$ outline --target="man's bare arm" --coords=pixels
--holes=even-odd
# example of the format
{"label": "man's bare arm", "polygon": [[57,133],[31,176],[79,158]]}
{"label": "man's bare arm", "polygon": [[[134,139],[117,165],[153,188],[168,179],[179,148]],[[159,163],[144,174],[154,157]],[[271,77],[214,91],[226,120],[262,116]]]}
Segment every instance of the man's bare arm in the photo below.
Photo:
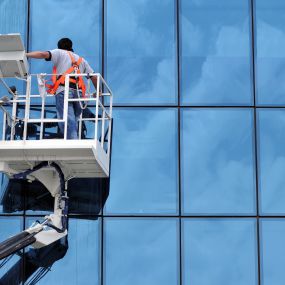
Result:
{"label": "man's bare arm", "polygon": [[26,52],[26,56],[29,58],[41,59],[45,59],[49,58],[50,55],[49,54],[47,51],[35,51],[27,53]]}
{"label": "man's bare arm", "polygon": [[90,78],[96,90],[97,88],[97,76],[93,76]]}
{"label": "man's bare arm", "polygon": [[[90,77],[90,78],[95,88],[96,91],[97,89],[97,83],[98,77],[97,76],[94,76]],[[102,89],[100,85],[99,86],[99,96],[103,95],[102,94]]]}

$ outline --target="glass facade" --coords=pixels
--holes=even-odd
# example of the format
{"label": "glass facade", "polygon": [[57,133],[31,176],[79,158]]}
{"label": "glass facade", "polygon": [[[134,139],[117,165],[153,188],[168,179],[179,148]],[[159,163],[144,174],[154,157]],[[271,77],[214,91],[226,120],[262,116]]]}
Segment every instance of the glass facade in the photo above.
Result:
{"label": "glass facade", "polygon": [[[285,96],[285,67],[285,3],[281,0],[108,0],[0,0],[0,33],[21,33],[28,50],[47,50],[55,48],[59,38],[69,37],[73,40],[75,52],[86,58],[95,71],[102,73],[114,94],[113,128],[110,191],[102,211],[93,205],[99,198],[82,191],[83,198],[74,190],[71,196],[75,199],[84,198],[87,210],[81,213],[78,204],[72,204],[69,222],[68,248],[60,248],[60,256],[38,284],[107,285],[146,285],[280,285],[285,283],[283,266],[285,234],[285,179],[283,174],[285,167]],[[7,178],[1,175],[0,232],[1,240],[19,232],[51,210],[44,200],[31,201],[25,187],[16,188],[17,206],[14,211],[2,202],[14,196],[6,192]],[[35,268],[25,251],[19,255],[15,255],[5,264],[0,264],[0,284],[18,284],[17,280],[26,280],[19,284],[29,284]],[[51,65],[44,61],[31,60],[31,72],[51,72]],[[20,269],[11,282],[6,275],[17,266]],[[94,183],[84,184],[92,191]],[[0,85],[0,96],[5,91]]]}
{"label": "glass facade", "polygon": [[223,0],[218,1],[206,0],[202,1],[192,0],[182,0],[180,6],[181,64],[181,105],[251,105],[253,101],[250,68],[250,1],[246,0],[233,1]]}

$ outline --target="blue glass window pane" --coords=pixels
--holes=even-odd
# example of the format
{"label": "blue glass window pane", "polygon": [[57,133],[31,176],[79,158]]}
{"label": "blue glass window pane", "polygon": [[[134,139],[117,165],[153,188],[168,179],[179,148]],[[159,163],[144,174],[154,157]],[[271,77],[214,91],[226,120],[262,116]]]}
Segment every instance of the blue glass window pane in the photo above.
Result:
{"label": "blue glass window pane", "polygon": [[202,219],[183,220],[183,249],[184,253],[183,258],[183,284],[200,285],[230,285],[257,285],[257,271],[256,240],[256,233],[255,220],[219,219],[212,219],[210,220]]}
{"label": "blue glass window pane", "polygon": [[131,109],[116,108],[114,111],[114,122],[112,148],[110,194],[106,204],[106,212],[114,214],[131,214],[151,214],[155,213],[166,214],[173,214],[177,213],[177,174],[178,170],[177,163],[177,112],[173,109],[164,109],[160,108],[152,109],[145,109],[141,108]]}
{"label": "blue glass window pane", "polygon": [[[101,45],[101,23],[102,19],[101,14],[101,0],[92,0],[94,1],[84,0],[80,1],[74,0],[63,0],[59,1],[55,0],[31,0],[31,16],[30,50],[48,50],[56,48],[58,40],[65,37],[69,37],[73,42],[73,47],[74,51],[87,60],[95,71],[95,72],[99,72],[101,67],[100,65]],[[52,65],[43,60],[32,60],[32,72],[35,73],[43,73],[41,72],[51,73],[52,69]]]}
{"label": "blue glass window pane", "polygon": [[282,0],[273,0],[269,1],[265,0],[259,0],[255,2],[256,10],[256,35],[257,39],[256,44],[256,52],[257,56],[256,61],[256,67],[257,101],[259,105],[285,105],[285,100],[284,94],[285,90],[285,74],[284,70],[285,66],[285,20],[284,16],[285,8],[285,2]]}
{"label": "blue glass window pane", "polygon": [[[72,285],[84,284],[85,285],[100,285],[100,265],[99,261],[100,251],[100,220],[86,220],[82,219],[69,219],[68,240],[68,248],[65,255],[60,259],[54,262],[51,269],[38,284],[43,285],[48,285],[52,284],[63,285],[67,284]],[[29,225],[37,218],[28,218],[28,223]],[[49,260],[42,260],[42,262],[46,262]],[[51,256],[50,252],[47,256]]]}
{"label": "blue glass window pane", "polygon": [[2,173],[0,173],[0,213],[13,214],[19,214],[23,211],[24,207],[24,187],[22,187],[20,183],[16,183],[18,184],[13,187],[9,182],[9,180],[7,176]]}
{"label": "blue glass window pane", "polygon": [[[0,0],[0,34],[16,33],[20,33],[25,47],[26,46],[27,26],[27,19],[28,11],[27,6],[28,0]],[[4,79],[8,86],[12,86],[12,85],[16,86],[18,91],[22,93],[23,87],[23,82],[19,80],[11,79]],[[0,83],[0,97],[7,95],[11,97],[8,93],[6,88]],[[0,109],[0,117],[2,120],[2,112]]]}
{"label": "blue glass window pane", "polygon": [[123,0],[119,1],[115,0],[107,0],[106,5],[106,73],[108,82],[115,95],[114,102],[121,104],[175,104],[177,99],[176,92],[176,67],[175,4],[175,0],[152,0],[145,1]]}
{"label": "blue glass window pane", "polygon": [[0,3],[0,34],[15,33],[20,33],[21,35],[23,40],[25,40],[26,36],[27,18],[27,5],[28,1],[24,0],[1,0]]}
{"label": "blue glass window pane", "polygon": [[[21,276],[21,270],[22,264],[20,259],[18,255],[14,255],[4,266],[0,268],[0,284],[21,284],[20,282],[22,277]],[[0,242],[1,242],[9,238],[14,235],[19,234],[22,230],[22,218],[18,217],[0,217]],[[0,264],[4,261],[2,260],[1,259]]]}
{"label": "blue glass window pane", "polygon": [[250,28],[249,5],[250,1],[246,0],[221,0],[217,1],[209,0],[200,1],[192,0],[181,0],[180,18],[181,32],[181,81],[182,105],[245,105],[252,104],[250,68]]}
{"label": "blue glass window pane", "polygon": [[178,271],[178,224],[178,220],[156,219],[115,219],[107,218],[105,223],[104,258],[104,266],[105,270],[104,275],[105,285],[126,285],[141,284],[156,285],[160,284],[167,285],[172,285],[179,284]]}
{"label": "blue glass window pane", "polygon": [[285,165],[285,151],[284,147],[285,135],[284,131],[285,117],[285,110],[262,110],[258,110],[258,118],[259,126],[258,130],[259,134],[259,180],[261,213],[266,214],[285,214],[285,195],[284,191],[285,179],[284,173]]}
{"label": "blue glass window pane", "polygon": [[181,160],[182,164],[182,204],[184,213],[199,214],[255,214],[255,182],[253,156],[253,118],[251,110],[245,109],[184,109],[182,112],[182,122],[181,126],[182,138]]}
{"label": "blue glass window pane", "polygon": [[261,228],[260,226],[261,234],[261,264],[262,272],[261,276],[263,285],[269,285],[273,284],[276,285],[280,285],[284,284],[285,276],[284,268],[285,258],[285,249],[284,245],[285,235],[285,221],[280,219],[273,219],[267,220],[263,219],[261,222]]}
{"label": "blue glass window pane", "polygon": [[[86,215],[91,216],[99,215],[109,195],[109,178],[73,178],[68,181],[67,189],[69,201],[68,209],[70,215]],[[26,198],[26,215],[41,215],[53,212],[54,208],[54,198],[43,184],[36,180],[31,183],[25,181],[23,184],[23,189],[25,190]]]}

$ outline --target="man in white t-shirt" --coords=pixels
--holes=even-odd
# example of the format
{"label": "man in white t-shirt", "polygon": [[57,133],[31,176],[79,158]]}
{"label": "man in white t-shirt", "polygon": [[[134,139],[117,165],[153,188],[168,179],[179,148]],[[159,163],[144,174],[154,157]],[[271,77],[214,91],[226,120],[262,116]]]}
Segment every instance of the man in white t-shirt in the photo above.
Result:
{"label": "man in white t-shirt", "polygon": [[[72,41],[67,38],[63,38],[58,41],[58,49],[47,51],[37,51],[26,53],[27,58],[44,59],[47,61],[52,61],[56,69],[56,74],[62,74],[72,67],[73,63],[75,62],[79,63],[78,67],[81,73],[85,73],[90,74],[94,72],[86,60],[82,58],[78,55],[74,53],[72,46]],[[68,111],[67,134],[67,139],[78,139],[77,123],[80,115],[82,111],[81,106],[79,102],[73,102],[69,104]],[[56,97],[56,101],[57,117],[61,119],[63,118],[64,98],[64,83],[60,83],[58,87],[53,91]],[[69,88],[69,98],[78,98],[78,84],[76,87],[76,83],[70,83]],[[90,78],[95,88],[97,87],[97,77],[95,76],[90,77]],[[64,124],[59,122],[59,128],[62,137],[64,133]]]}

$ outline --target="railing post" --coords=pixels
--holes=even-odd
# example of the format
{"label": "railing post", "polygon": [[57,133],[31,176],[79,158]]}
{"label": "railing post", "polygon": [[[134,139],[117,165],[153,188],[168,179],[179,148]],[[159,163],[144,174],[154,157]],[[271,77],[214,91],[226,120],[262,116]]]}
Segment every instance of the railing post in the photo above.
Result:
{"label": "railing post", "polygon": [[103,109],[102,112],[102,121],[101,136],[101,146],[103,149],[105,137],[105,109]]}
{"label": "railing post", "polygon": [[[100,86],[100,75],[97,75],[97,79],[96,94],[96,102],[95,119],[95,134],[94,138],[96,142],[98,138],[98,120],[99,106],[99,102]],[[95,145],[96,147],[96,144]]]}
{"label": "railing post", "polygon": [[110,157],[110,153],[111,141],[110,142],[111,138],[112,124],[112,110],[113,98],[112,94],[109,89],[110,95],[110,107],[109,107],[110,109],[109,114],[110,118],[108,133],[108,141],[107,154],[108,158]]}
{"label": "railing post", "polygon": [[11,129],[10,132],[10,139],[11,141],[14,140],[15,128],[16,123],[17,109],[17,98],[18,97],[14,96],[12,111]]}
{"label": "railing post", "polygon": [[[82,121],[83,109],[82,111],[79,118],[79,128],[78,135],[80,141],[82,138]],[[80,103],[79,100],[78,103]]]}
{"label": "railing post", "polygon": [[65,81],[64,98],[64,107],[63,111],[64,129],[64,140],[68,139],[67,138],[67,131],[68,125],[67,127],[68,115],[68,109],[69,101],[68,103],[69,95],[69,80],[70,78],[68,73],[65,77]]}
{"label": "railing post", "polygon": [[44,139],[43,138],[43,131],[44,125],[43,123],[45,111],[45,95],[44,95],[42,96],[41,97],[42,101],[41,116],[40,131],[40,140]]}
{"label": "railing post", "polygon": [[25,103],[25,114],[24,125],[23,140],[25,141],[27,137],[27,129],[28,121],[30,116],[29,111],[30,113],[30,102],[31,84],[31,75],[28,75],[27,78],[26,96]]}
{"label": "railing post", "polygon": [[2,141],[5,141],[6,135],[6,126],[7,116],[6,112],[3,112],[3,121],[2,128],[3,126],[2,135]]}

